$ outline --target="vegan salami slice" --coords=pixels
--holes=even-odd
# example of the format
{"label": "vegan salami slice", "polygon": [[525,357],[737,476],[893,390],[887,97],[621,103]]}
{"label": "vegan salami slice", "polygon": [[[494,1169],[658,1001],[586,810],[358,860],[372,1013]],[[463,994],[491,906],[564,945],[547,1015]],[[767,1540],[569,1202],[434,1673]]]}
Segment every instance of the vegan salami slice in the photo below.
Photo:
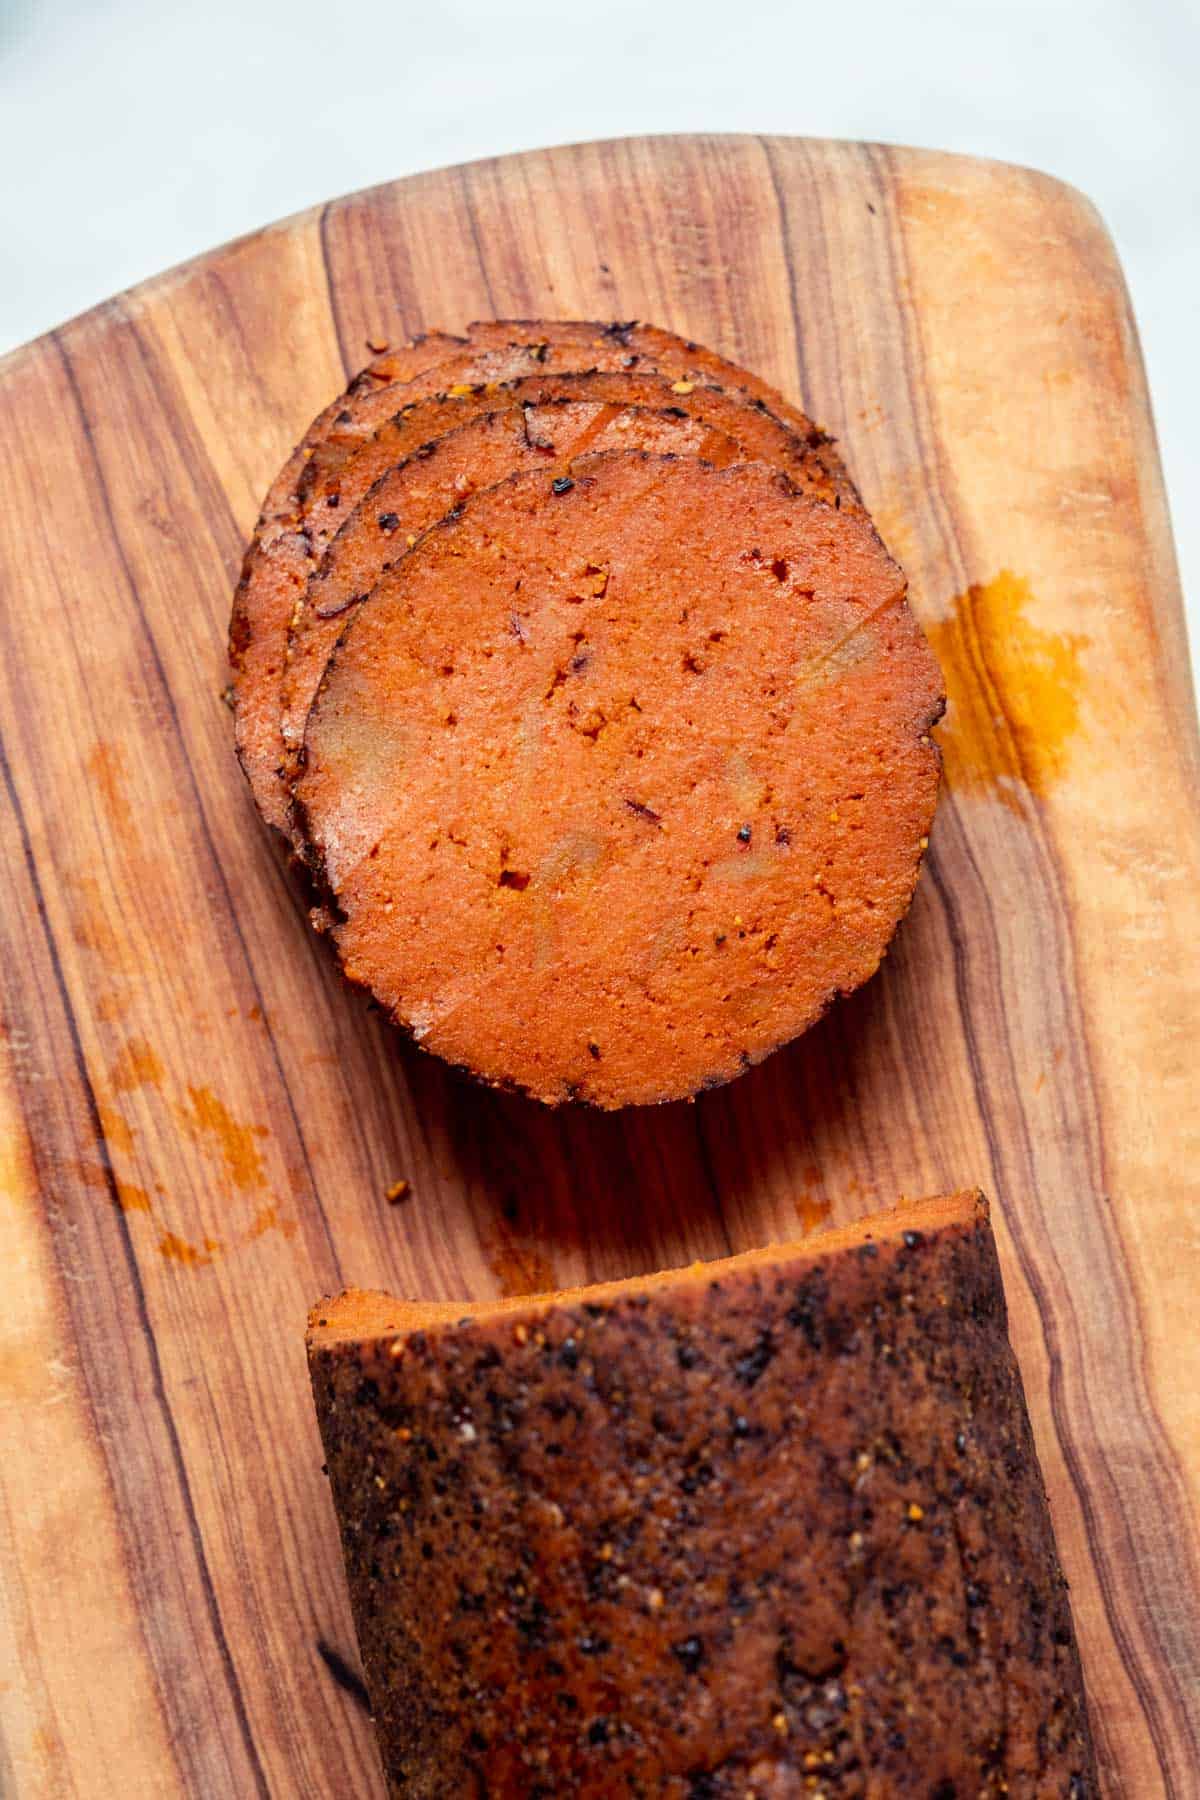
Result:
{"label": "vegan salami slice", "polygon": [[328,898],[343,970],[427,1048],[490,1082],[518,1087],[549,1103],[578,1098],[606,1107],[675,1099],[727,1080],[810,1026],[833,1000],[873,974],[913,892],[936,801],[940,759],[928,733],[944,706],[940,673],[906,602],[905,580],[866,521],[804,494],[760,463],[715,469],[697,460],[614,451],[579,459],[569,476],[522,472],[475,496],[424,536],[355,613],[331,659],[309,718],[295,794],[300,822]]}
{"label": "vegan salami slice", "polygon": [[[281,724],[285,746],[301,743],[308,712],[327,659],[353,610],[418,536],[476,491],[491,486],[522,467],[565,473],[574,457],[610,447],[699,456],[719,467],[749,455],[744,444],[680,407],[654,408],[580,399],[553,399],[484,413],[429,443],[378,480],[335,537],[293,618],[287,666],[281,690]],[[584,377],[577,379],[575,392],[583,396],[594,382],[624,382],[624,377]],[[745,407],[729,407],[733,425]]]}
{"label": "vegan salami slice", "polygon": [[339,522],[380,471],[370,468],[354,494],[350,493],[347,467],[393,414],[435,394],[464,399],[476,388],[502,385],[528,375],[591,367],[626,373],[666,371],[684,392],[720,372],[745,396],[770,396],[798,434],[809,439],[830,470],[829,479],[854,492],[831,447],[812,423],[756,378],[708,350],[652,326],[536,321],[472,325],[465,341],[434,332],[412,345],[376,358],[316,420],[272,486],[235,595],[229,640],[234,692],[236,748],[261,814],[276,829],[287,832],[286,794],[279,778],[285,752],[279,721],[279,697],[291,620],[302,600],[307,576]]}

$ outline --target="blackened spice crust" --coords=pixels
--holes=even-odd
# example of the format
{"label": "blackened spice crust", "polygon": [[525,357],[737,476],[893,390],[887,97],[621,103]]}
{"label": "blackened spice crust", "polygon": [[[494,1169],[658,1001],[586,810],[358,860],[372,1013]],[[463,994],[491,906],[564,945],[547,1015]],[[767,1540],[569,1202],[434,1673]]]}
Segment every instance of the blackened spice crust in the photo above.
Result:
{"label": "blackened spice crust", "polygon": [[982,1198],[967,1194],[882,1216],[853,1232],[655,1279],[435,1320],[369,1296],[321,1303],[309,1334],[311,1372],[364,1663],[392,1795],[824,1796],[829,1800],[944,1794],[1035,1800],[1098,1793],[1072,1624],[1007,1322],[994,1243]]}

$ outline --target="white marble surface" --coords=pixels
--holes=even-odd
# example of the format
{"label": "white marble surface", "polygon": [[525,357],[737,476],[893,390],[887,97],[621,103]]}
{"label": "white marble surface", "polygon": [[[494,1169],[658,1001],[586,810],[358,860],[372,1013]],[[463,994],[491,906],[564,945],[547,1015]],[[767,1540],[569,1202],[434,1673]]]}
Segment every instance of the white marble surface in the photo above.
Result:
{"label": "white marble surface", "polygon": [[265,222],[338,193],[429,167],[544,144],[649,131],[743,130],[880,139],[977,153],[1035,165],[1078,185],[1098,204],[1119,244],[1143,336],[1185,581],[1195,661],[1200,661],[1200,34],[1200,0],[863,0],[852,6],[766,0],[508,0],[319,0],[0,0],[0,350],[17,344],[138,279]]}

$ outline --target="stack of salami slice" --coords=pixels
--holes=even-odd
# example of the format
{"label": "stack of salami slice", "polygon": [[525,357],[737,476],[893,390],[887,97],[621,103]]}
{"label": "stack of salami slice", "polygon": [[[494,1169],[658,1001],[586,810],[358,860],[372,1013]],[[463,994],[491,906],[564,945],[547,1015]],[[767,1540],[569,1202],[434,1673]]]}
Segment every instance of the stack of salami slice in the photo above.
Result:
{"label": "stack of salami slice", "polygon": [[260,811],[308,867],[323,899],[313,921],[329,932],[345,973],[428,1049],[484,1078],[554,1103],[577,1098],[605,1107],[675,1099],[727,1080],[798,1034],[874,972],[911,898],[934,811],[940,762],[929,732],[944,707],[940,673],[907,605],[905,579],[884,548],[830,439],[756,376],[701,346],[649,325],[502,321],[472,325],[462,338],[434,332],[374,360],[313,424],[269,490],[236,596],[231,630],[238,750]]}

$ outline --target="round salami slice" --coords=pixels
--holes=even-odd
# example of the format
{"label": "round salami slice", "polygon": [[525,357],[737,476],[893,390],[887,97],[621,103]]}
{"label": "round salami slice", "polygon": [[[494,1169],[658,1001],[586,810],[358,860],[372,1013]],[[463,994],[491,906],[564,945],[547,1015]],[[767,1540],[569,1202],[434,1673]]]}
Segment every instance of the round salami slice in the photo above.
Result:
{"label": "round salami slice", "polygon": [[578,1098],[606,1107],[675,1099],[727,1080],[809,1027],[833,1000],[873,974],[913,892],[934,809],[940,760],[928,732],[944,706],[939,670],[906,603],[905,580],[865,520],[802,493],[761,463],[716,469],[699,460],[614,451],[579,459],[568,476],[524,471],[474,496],[417,542],[356,612],[334,652],[310,714],[295,795],[345,972],[429,1050],[491,1082],[520,1088],[549,1103]]}

